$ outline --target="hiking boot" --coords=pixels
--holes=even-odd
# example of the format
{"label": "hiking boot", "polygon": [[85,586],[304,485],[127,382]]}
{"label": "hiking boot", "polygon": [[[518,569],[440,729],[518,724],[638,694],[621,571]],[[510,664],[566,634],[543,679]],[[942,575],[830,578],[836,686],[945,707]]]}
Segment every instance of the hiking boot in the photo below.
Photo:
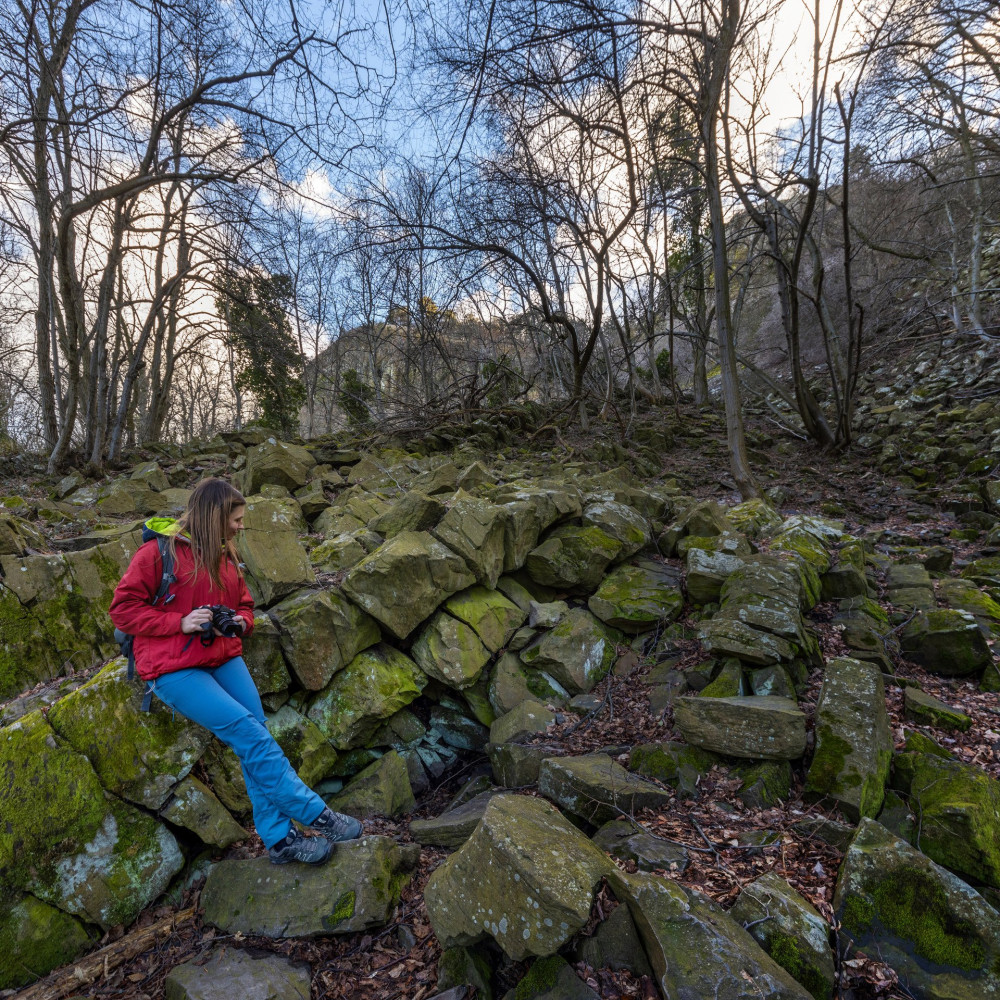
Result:
{"label": "hiking boot", "polygon": [[332,852],[332,845],[320,837],[307,837],[303,835],[293,826],[290,832],[283,841],[269,849],[268,853],[272,864],[282,864],[292,862],[300,862],[313,865],[321,864],[328,860]]}
{"label": "hiking boot", "polygon": [[336,812],[326,807],[317,819],[309,826],[331,843],[357,839],[363,835],[363,826],[360,821],[344,814]]}

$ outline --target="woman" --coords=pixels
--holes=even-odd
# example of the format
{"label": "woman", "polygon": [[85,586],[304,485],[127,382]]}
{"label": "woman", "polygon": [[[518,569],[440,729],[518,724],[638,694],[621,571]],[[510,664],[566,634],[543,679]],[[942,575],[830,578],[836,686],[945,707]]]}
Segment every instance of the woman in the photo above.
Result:
{"label": "woman", "polygon": [[[242,526],[246,502],[239,492],[222,479],[208,478],[197,485],[179,522],[157,519],[148,526],[168,538],[174,557],[174,581],[164,601],[154,603],[163,573],[156,538],[141,545],[119,583],[109,611],[115,627],[134,636],[135,669],[162,702],[207,729],[232,748],[240,759],[257,830],[274,864],[299,861],[316,865],[329,859],[333,843],[359,837],[363,831],[361,822],[328,809],[322,799],[302,782],[267,729],[260,698],[242,656],[242,641],[253,629],[253,601],[242,574],[233,539]],[[212,605],[223,605],[235,611],[235,625],[240,634],[225,636],[212,626]],[[292,821],[316,830],[320,837],[303,837]]]}

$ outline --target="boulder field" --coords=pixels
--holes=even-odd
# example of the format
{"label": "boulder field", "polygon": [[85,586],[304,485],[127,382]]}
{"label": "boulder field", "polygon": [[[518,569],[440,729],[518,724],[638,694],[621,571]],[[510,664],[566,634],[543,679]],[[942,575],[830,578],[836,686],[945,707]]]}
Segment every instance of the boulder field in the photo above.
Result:
{"label": "boulder field", "polygon": [[[941,684],[989,693],[1000,687],[993,642],[1000,633],[1000,585],[988,549],[954,567],[937,546],[885,532],[852,531],[837,517],[784,512],[768,499],[725,505],[687,495],[676,481],[619,468],[514,469],[469,448],[423,454],[388,448],[364,453],[330,441],[301,445],[251,431],[222,437],[101,484],[68,475],[43,503],[0,497],[0,991],[19,988],[86,953],[106,933],[201,882],[202,921],[227,935],[310,939],[372,931],[391,924],[404,890],[419,883],[429,925],[441,950],[437,990],[503,997],[498,969],[521,971],[514,999],[598,996],[567,963],[623,969],[668,998],[833,998],[839,962],[854,948],[887,962],[911,996],[961,1000],[1000,995],[1000,784],[993,770],[962,758],[948,740],[975,724]],[[447,807],[409,823],[403,843],[380,830],[337,850],[329,866],[307,871],[273,867],[250,850],[222,856],[249,837],[248,802],[236,758],[207,733],[156,703],[147,714],[112,640],[107,604],[149,515],[179,513],[196,467],[228,473],[249,499],[238,545],[259,617],[245,654],[268,713],[268,726],[301,776],[339,810],[398,826],[463,762],[480,761],[478,775]],[[724,908],[684,878],[701,848],[658,834],[656,820],[697,799],[707,774],[730,779],[743,810],[766,810],[801,794],[803,824],[842,855],[835,894],[822,914],[777,868],[746,882]],[[208,961],[178,963],[164,986],[168,998],[209,998],[226,981],[254,984],[269,996],[308,997],[310,966],[287,958],[220,949]],[[573,731],[606,711],[611,677],[634,687],[658,723],[630,745],[575,745]],[[740,849],[764,851],[782,835],[758,830]],[[933,692],[894,674],[899,663],[915,664]],[[438,851],[433,872],[421,871],[421,845]],[[890,710],[906,714],[908,731],[894,731]]]}

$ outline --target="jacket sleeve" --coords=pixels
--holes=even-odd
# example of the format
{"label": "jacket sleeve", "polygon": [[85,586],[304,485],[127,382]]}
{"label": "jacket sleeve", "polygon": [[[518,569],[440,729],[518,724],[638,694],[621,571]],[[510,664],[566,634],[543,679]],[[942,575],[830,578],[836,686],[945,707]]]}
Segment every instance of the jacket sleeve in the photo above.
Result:
{"label": "jacket sleeve", "polygon": [[131,635],[160,636],[174,635],[181,632],[182,613],[153,607],[152,602],[159,586],[162,568],[159,564],[158,545],[147,543],[139,548],[116,588],[109,610],[111,620],[118,629]]}
{"label": "jacket sleeve", "polygon": [[254,601],[246,583],[245,578],[241,575],[239,579],[240,595],[238,604],[235,610],[243,617],[247,624],[241,638],[246,639],[251,635],[254,625]]}

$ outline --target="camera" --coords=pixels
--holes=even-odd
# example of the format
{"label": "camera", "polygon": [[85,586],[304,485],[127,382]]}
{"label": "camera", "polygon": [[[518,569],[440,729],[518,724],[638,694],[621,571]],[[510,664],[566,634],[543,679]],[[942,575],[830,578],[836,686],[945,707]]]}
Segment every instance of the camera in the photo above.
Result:
{"label": "camera", "polygon": [[242,635],[243,630],[241,617],[232,609],[223,605],[211,605],[212,619],[204,623],[200,627],[204,634],[202,639],[203,643],[212,641],[215,637],[215,630],[224,637],[234,637]]}

